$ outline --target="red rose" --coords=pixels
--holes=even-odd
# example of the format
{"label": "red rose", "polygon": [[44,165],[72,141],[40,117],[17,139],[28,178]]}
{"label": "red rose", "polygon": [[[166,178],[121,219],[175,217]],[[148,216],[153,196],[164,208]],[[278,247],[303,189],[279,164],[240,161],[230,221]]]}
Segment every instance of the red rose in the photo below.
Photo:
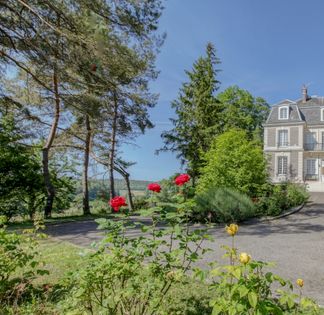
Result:
{"label": "red rose", "polygon": [[176,177],[174,181],[176,185],[181,186],[183,185],[190,180],[190,176],[187,174],[183,174],[179,175],[178,177]]}
{"label": "red rose", "polygon": [[116,212],[119,211],[120,207],[125,206],[127,206],[126,201],[127,200],[123,197],[121,196],[117,196],[113,198],[109,201],[110,205]]}
{"label": "red rose", "polygon": [[155,192],[160,193],[161,189],[161,186],[159,184],[155,183],[150,183],[147,187],[147,189],[152,191]]}

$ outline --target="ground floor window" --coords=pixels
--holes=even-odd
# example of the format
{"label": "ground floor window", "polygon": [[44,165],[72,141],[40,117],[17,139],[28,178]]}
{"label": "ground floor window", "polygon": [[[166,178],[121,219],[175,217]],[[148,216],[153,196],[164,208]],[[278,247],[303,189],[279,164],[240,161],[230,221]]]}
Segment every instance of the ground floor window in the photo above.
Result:
{"label": "ground floor window", "polygon": [[316,163],[316,159],[307,159],[306,162],[306,174],[309,175],[316,175],[317,173]]}
{"label": "ground floor window", "polygon": [[278,159],[278,175],[287,175],[288,173],[288,160],[287,156],[279,156]]}

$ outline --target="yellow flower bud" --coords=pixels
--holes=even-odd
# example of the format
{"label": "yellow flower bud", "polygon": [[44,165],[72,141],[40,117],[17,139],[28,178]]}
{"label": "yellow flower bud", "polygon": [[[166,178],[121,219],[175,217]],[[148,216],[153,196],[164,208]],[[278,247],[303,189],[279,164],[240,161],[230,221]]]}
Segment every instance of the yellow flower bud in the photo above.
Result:
{"label": "yellow flower bud", "polygon": [[244,253],[242,253],[239,255],[239,259],[242,264],[246,264],[250,262],[251,258],[251,256],[246,253],[242,252]]}
{"label": "yellow flower bud", "polygon": [[296,283],[301,289],[303,287],[304,283],[303,279],[298,279],[297,278]]}
{"label": "yellow flower bud", "polygon": [[236,224],[230,224],[229,226],[225,226],[227,227],[225,228],[227,232],[230,236],[234,236],[238,231],[238,225]]}

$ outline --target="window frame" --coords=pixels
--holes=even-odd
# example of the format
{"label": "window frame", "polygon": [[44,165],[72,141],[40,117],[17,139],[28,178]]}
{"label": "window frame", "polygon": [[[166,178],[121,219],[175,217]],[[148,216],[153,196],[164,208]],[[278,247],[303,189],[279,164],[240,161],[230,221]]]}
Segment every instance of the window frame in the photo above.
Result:
{"label": "window frame", "polygon": [[[307,158],[306,161],[306,175],[318,175],[318,168],[316,167],[317,165],[317,159],[315,158]],[[314,165],[311,165],[315,167],[314,168],[314,173],[309,172],[310,169],[313,168],[313,167],[309,167],[309,164],[310,162],[314,162]]]}
{"label": "window frame", "polygon": [[[289,118],[289,106],[280,106],[279,108],[278,115],[278,119],[281,120],[288,120]],[[287,113],[286,117],[281,117],[281,111],[284,109],[286,109],[286,113]]]}
{"label": "window frame", "polygon": [[[278,136],[277,134],[278,139],[277,144],[278,147],[288,147],[289,145],[289,129],[279,129],[278,132]],[[287,141],[282,143],[281,144],[280,138],[280,134],[282,134],[285,133],[287,135],[286,138]]]}
{"label": "window frame", "polygon": [[[277,175],[280,176],[287,176],[288,174],[288,157],[285,155],[280,155],[282,156],[277,156]],[[280,165],[280,161],[282,158],[282,165]],[[285,164],[284,162],[285,160]],[[285,168],[286,166],[286,170]],[[284,172],[285,171],[287,172]]]}

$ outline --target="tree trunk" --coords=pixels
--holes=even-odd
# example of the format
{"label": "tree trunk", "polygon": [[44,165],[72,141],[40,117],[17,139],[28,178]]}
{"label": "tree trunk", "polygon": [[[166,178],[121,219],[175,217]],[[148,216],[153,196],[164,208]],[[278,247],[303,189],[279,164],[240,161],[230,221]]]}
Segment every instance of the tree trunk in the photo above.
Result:
{"label": "tree trunk", "polygon": [[58,82],[57,71],[54,66],[53,77],[54,94],[55,102],[55,112],[53,121],[51,127],[51,129],[46,142],[42,150],[42,160],[44,181],[47,193],[46,204],[44,210],[44,214],[46,218],[51,217],[52,209],[55,196],[55,189],[52,183],[49,168],[49,153],[53,143],[55,137],[60,116],[60,101],[58,89]]}
{"label": "tree trunk", "polygon": [[114,160],[115,154],[116,140],[117,126],[117,122],[118,106],[116,93],[114,93],[113,112],[112,132],[111,137],[111,150],[109,160],[109,170],[110,190],[110,199],[114,198],[116,194],[115,192],[114,177]]}
{"label": "tree trunk", "polygon": [[85,215],[90,214],[89,198],[88,181],[88,176],[89,158],[91,142],[91,129],[89,115],[87,114],[86,113],[85,118],[86,133],[85,144],[84,156],[83,167],[83,177],[82,181],[83,197],[83,214]]}
{"label": "tree trunk", "polygon": [[129,178],[129,174],[128,173],[124,173],[124,177],[126,182],[128,197],[129,207],[130,211],[134,211],[134,206],[131,190]]}

